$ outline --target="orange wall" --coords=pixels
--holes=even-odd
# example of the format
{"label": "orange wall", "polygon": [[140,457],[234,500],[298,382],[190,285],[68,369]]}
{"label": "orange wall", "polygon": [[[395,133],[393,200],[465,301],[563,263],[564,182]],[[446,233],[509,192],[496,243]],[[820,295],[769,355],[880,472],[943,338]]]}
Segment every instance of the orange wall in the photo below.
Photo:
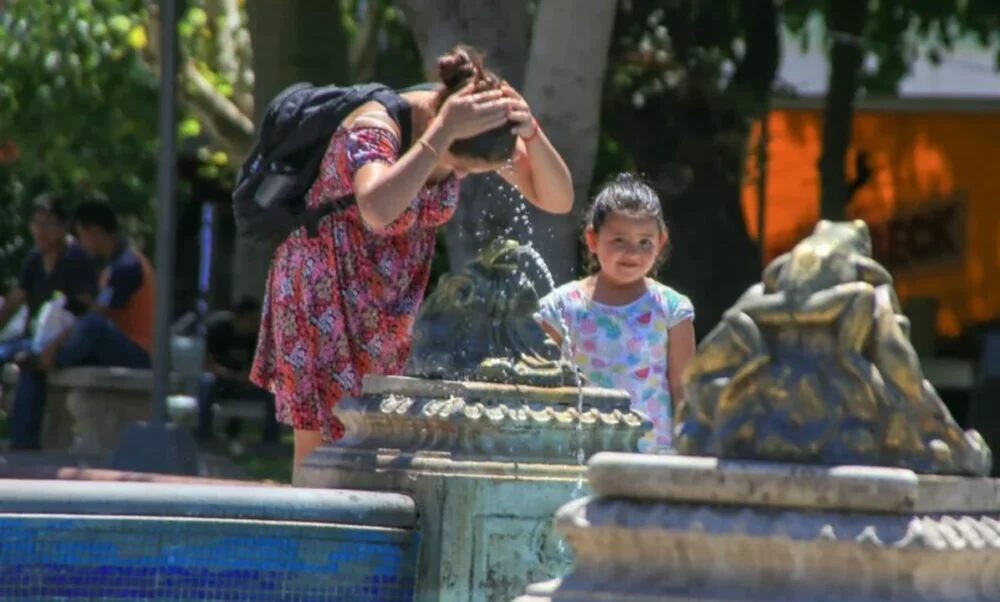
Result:
{"label": "orange wall", "polygon": [[[871,182],[857,193],[851,215],[875,223],[959,192],[966,194],[965,233],[965,255],[951,265],[909,270],[894,274],[900,297],[936,297],[940,303],[937,326],[942,335],[955,336],[968,325],[1000,315],[1000,115],[951,112],[857,112],[853,128],[853,146],[848,159],[848,176],[853,178],[853,159],[856,149],[867,150],[877,171]],[[769,258],[786,250],[814,224],[819,214],[819,166],[822,112],[812,109],[790,109],[773,111],[769,121],[768,169],[765,214],[766,244]],[[752,139],[749,165],[742,203],[752,237],[757,237],[756,141]]]}

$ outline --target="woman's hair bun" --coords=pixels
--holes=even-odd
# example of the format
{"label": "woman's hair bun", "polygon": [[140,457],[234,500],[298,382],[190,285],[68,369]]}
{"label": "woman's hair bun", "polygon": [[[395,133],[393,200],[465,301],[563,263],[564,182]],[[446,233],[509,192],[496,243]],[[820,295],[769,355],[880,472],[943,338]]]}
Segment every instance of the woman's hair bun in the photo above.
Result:
{"label": "woman's hair bun", "polygon": [[437,63],[440,79],[446,88],[453,90],[462,86],[471,79],[481,76],[483,68],[483,59],[481,54],[473,49],[466,46],[458,46],[439,57]]}

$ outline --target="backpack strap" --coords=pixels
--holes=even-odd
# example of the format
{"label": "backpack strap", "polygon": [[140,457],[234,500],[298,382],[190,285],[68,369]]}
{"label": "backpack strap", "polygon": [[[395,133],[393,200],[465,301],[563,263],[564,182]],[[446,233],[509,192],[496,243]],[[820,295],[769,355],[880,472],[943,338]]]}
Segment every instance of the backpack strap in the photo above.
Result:
{"label": "backpack strap", "polygon": [[[389,91],[375,93],[374,99],[384,106],[389,116],[395,120],[400,129],[400,153],[406,152],[412,144],[412,107],[409,102],[398,93]],[[308,212],[301,219],[306,229],[306,233],[309,238],[315,238],[318,234],[319,222],[326,216],[343,211],[356,204],[356,198],[352,193],[332,200]],[[423,86],[416,86],[407,90],[423,89]],[[427,84],[431,90],[434,84]]]}
{"label": "backpack strap", "polygon": [[356,203],[356,198],[352,193],[344,196],[336,198],[313,209],[308,210],[301,218],[301,225],[305,226],[307,238],[316,238],[319,233],[319,224],[322,219],[331,214],[341,212],[346,210]]}
{"label": "backpack strap", "polygon": [[400,154],[404,153],[413,144],[412,135],[412,108],[409,102],[399,94],[394,92],[378,93],[374,99],[384,106],[387,112],[396,122],[400,129],[401,145]]}

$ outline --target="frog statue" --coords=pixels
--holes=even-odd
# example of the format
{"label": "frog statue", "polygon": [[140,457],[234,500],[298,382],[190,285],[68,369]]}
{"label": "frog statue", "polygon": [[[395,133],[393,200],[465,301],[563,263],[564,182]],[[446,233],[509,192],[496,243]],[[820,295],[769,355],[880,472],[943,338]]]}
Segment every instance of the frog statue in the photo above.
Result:
{"label": "frog statue", "polygon": [[553,387],[575,386],[580,382],[572,364],[563,360],[560,348],[542,329],[533,316],[538,311],[539,297],[532,282],[518,266],[522,248],[516,241],[499,239],[486,248],[459,273],[443,275],[436,288],[425,300],[415,321],[412,349],[404,371],[404,375],[425,378],[478,381]]}
{"label": "frog statue", "polygon": [[993,461],[990,449],[977,431],[962,431],[924,375],[908,334],[909,322],[902,316],[890,274],[872,258],[871,234],[863,221],[838,223],[820,221],[813,233],[789,252],[775,259],[763,272],[762,282],[750,287],[700,345],[684,374],[685,400],[678,409],[675,445],[681,453],[717,456],[721,458],[817,463],[829,465],[858,464],[907,468],[921,473],[988,475]]}

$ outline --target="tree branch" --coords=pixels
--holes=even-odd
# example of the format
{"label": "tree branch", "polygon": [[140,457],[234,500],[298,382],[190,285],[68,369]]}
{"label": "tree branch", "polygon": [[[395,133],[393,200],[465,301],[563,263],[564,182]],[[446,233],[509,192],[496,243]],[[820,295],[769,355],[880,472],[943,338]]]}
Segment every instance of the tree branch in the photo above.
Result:
{"label": "tree branch", "polygon": [[[207,129],[212,141],[229,155],[231,164],[241,164],[250,151],[255,141],[254,134],[255,130],[253,122],[237,105],[216,90],[214,86],[200,73],[192,60],[188,57],[181,57],[178,76],[182,79],[181,92],[181,100],[186,108],[197,115],[203,127]],[[155,7],[151,7],[148,28],[149,41],[143,53],[146,63],[157,76],[161,77],[161,38],[158,12]]]}
{"label": "tree branch", "polygon": [[249,68],[250,57],[241,44],[241,38],[249,38],[244,29],[243,19],[238,0],[206,0],[205,9],[214,33],[216,50],[215,65],[219,72],[233,87],[232,102],[246,115],[253,115],[252,77],[247,82],[246,72]]}
{"label": "tree branch", "polygon": [[239,65],[236,48],[236,36],[241,25],[239,11],[238,0],[205,0],[205,10],[215,38],[214,40],[217,52],[215,58],[219,72],[231,82],[235,82],[239,72]]}
{"label": "tree branch", "polygon": [[229,154],[231,164],[239,164],[248,156],[255,142],[255,128],[252,120],[246,115],[231,101],[217,91],[214,87],[198,70],[191,60],[185,60],[182,65],[182,78],[187,85],[182,86],[182,99],[189,110],[196,114],[204,127],[208,129],[214,141]]}

